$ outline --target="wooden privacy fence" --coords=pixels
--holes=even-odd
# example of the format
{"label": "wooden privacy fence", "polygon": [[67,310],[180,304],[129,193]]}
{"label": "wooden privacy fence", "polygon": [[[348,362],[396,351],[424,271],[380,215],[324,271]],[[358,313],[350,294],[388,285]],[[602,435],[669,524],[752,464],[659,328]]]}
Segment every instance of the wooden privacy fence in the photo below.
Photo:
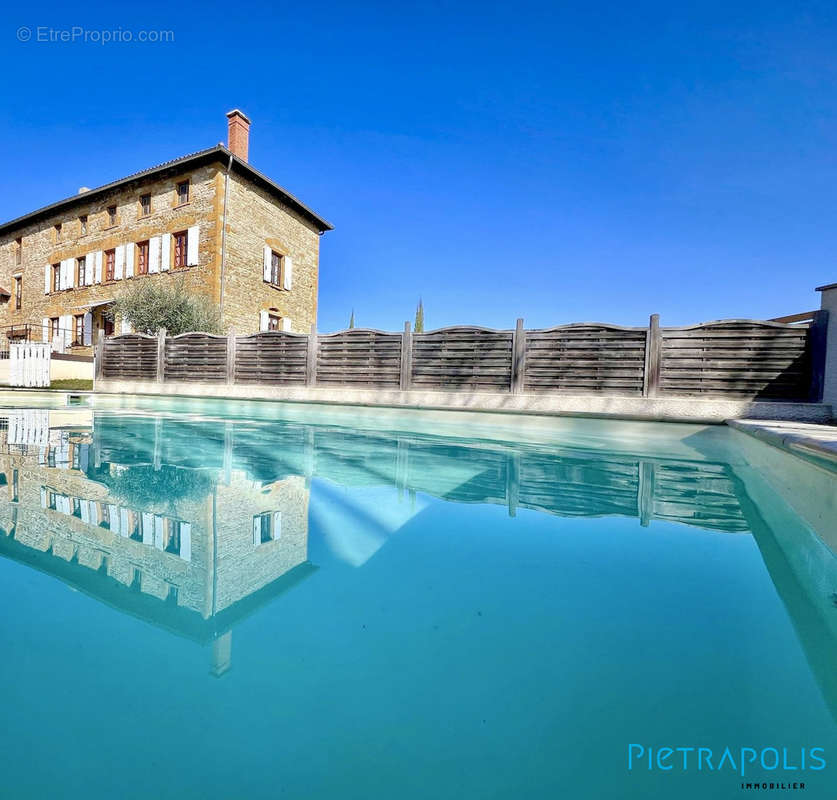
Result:
{"label": "wooden privacy fence", "polygon": [[177,336],[133,334],[99,339],[96,350],[96,377],[115,380],[230,383],[267,385],[342,386],[404,390],[446,390],[533,393],[604,394],[628,396],[705,396],[807,401],[821,401],[827,312],[821,311],[806,325],[752,320],[726,320],[685,327],[661,328],[656,314],[645,328],[592,323],[567,324],[546,329],[525,330],[521,319],[513,331],[460,326],[413,334],[408,323],[400,334],[368,329],[352,329],[330,334],[273,331],[243,336],[190,333]]}

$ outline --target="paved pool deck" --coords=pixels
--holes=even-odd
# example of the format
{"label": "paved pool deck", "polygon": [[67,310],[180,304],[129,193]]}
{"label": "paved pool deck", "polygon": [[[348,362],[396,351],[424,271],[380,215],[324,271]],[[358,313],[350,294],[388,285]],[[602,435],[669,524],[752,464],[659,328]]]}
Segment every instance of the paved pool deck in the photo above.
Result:
{"label": "paved pool deck", "polygon": [[755,420],[733,419],[726,422],[728,426],[791,453],[812,459],[837,471],[837,425],[827,424],[818,424],[781,420]]}

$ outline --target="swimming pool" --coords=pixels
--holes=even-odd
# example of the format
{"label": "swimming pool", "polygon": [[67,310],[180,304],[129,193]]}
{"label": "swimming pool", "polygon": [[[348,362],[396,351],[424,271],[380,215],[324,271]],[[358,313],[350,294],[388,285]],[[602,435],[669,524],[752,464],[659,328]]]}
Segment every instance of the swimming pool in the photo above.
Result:
{"label": "swimming pool", "polygon": [[[237,403],[131,399],[104,408],[1,409],[0,584],[4,723],[0,732],[3,797],[122,798],[713,798],[738,797],[747,782],[805,782],[804,798],[834,797],[837,750],[837,596],[835,478],[825,470],[725,427]],[[773,747],[784,761],[772,767]]]}

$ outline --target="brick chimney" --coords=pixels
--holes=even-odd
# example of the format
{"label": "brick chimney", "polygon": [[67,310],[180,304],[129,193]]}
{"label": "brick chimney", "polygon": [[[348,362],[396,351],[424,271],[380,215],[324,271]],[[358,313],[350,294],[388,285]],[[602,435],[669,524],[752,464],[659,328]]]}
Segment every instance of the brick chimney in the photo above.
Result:
{"label": "brick chimney", "polygon": [[228,121],[228,149],[237,157],[246,162],[248,161],[249,129],[250,127],[250,119],[238,109],[234,109],[226,114]]}

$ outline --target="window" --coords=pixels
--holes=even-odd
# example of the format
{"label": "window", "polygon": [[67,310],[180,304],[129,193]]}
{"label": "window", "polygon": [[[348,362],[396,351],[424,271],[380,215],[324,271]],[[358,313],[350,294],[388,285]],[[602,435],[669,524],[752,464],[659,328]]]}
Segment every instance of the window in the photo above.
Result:
{"label": "window", "polygon": [[22,237],[18,237],[15,241],[15,265],[22,265]]}
{"label": "window", "polygon": [[136,275],[144,275],[148,273],[149,249],[149,242],[147,241],[137,243],[136,247],[137,251]]}
{"label": "window", "polygon": [[178,555],[180,554],[181,544],[181,526],[180,522],[172,520],[167,520],[164,542],[164,551]]}
{"label": "window", "polygon": [[188,180],[177,183],[177,204],[182,205],[188,203],[189,201],[190,182]]}
{"label": "window", "polygon": [[52,264],[52,279],[53,291],[59,291],[62,289],[61,282],[61,267],[60,263]]}
{"label": "window", "polygon": [[151,194],[145,194],[140,197],[140,212],[141,216],[147,216],[151,214]]}
{"label": "window", "polygon": [[281,328],[281,319],[278,315],[272,314],[268,314],[268,331],[279,331]]}
{"label": "window", "polygon": [[276,286],[281,286],[283,256],[273,250],[271,253],[270,278],[270,283]]}
{"label": "window", "polygon": [[50,331],[51,333],[50,340],[56,342],[60,341],[60,318],[56,317],[50,319]]}
{"label": "window", "polygon": [[84,338],[84,314],[74,316],[73,342],[73,346],[79,346],[83,344]]}
{"label": "window", "polygon": [[55,237],[56,240],[60,240],[62,232],[62,223],[58,223],[54,225]]}
{"label": "window", "polygon": [[22,276],[14,276],[14,309],[19,311],[22,307]]}
{"label": "window", "polygon": [[115,226],[117,223],[117,208],[115,205],[107,208],[108,220],[108,226]]}
{"label": "window", "polygon": [[109,316],[103,316],[102,325],[104,332],[104,336],[111,336],[114,334],[115,326],[113,318]]}
{"label": "window", "polygon": [[77,271],[78,277],[77,286],[84,286],[87,282],[87,268],[86,257],[79,257],[77,260]]}
{"label": "window", "polygon": [[181,231],[173,234],[174,244],[174,269],[186,267],[187,263],[187,231]]}
{"label": "window", "polygon": [[268,512],[254,516],[253,521],[253,529],[254,545],[263,544],[271,540],[271,514]]}
{"label": "window", "polygon": [[79,217],[80,231],[81,235],[86,235],[88,231],[88,219],[87,215],[83,215]]}
{"label": "window", "polygon": [[111,249],[106,251],[105,252],[105,280],[110,281],[114,280],[115,268],[115,249]]}

